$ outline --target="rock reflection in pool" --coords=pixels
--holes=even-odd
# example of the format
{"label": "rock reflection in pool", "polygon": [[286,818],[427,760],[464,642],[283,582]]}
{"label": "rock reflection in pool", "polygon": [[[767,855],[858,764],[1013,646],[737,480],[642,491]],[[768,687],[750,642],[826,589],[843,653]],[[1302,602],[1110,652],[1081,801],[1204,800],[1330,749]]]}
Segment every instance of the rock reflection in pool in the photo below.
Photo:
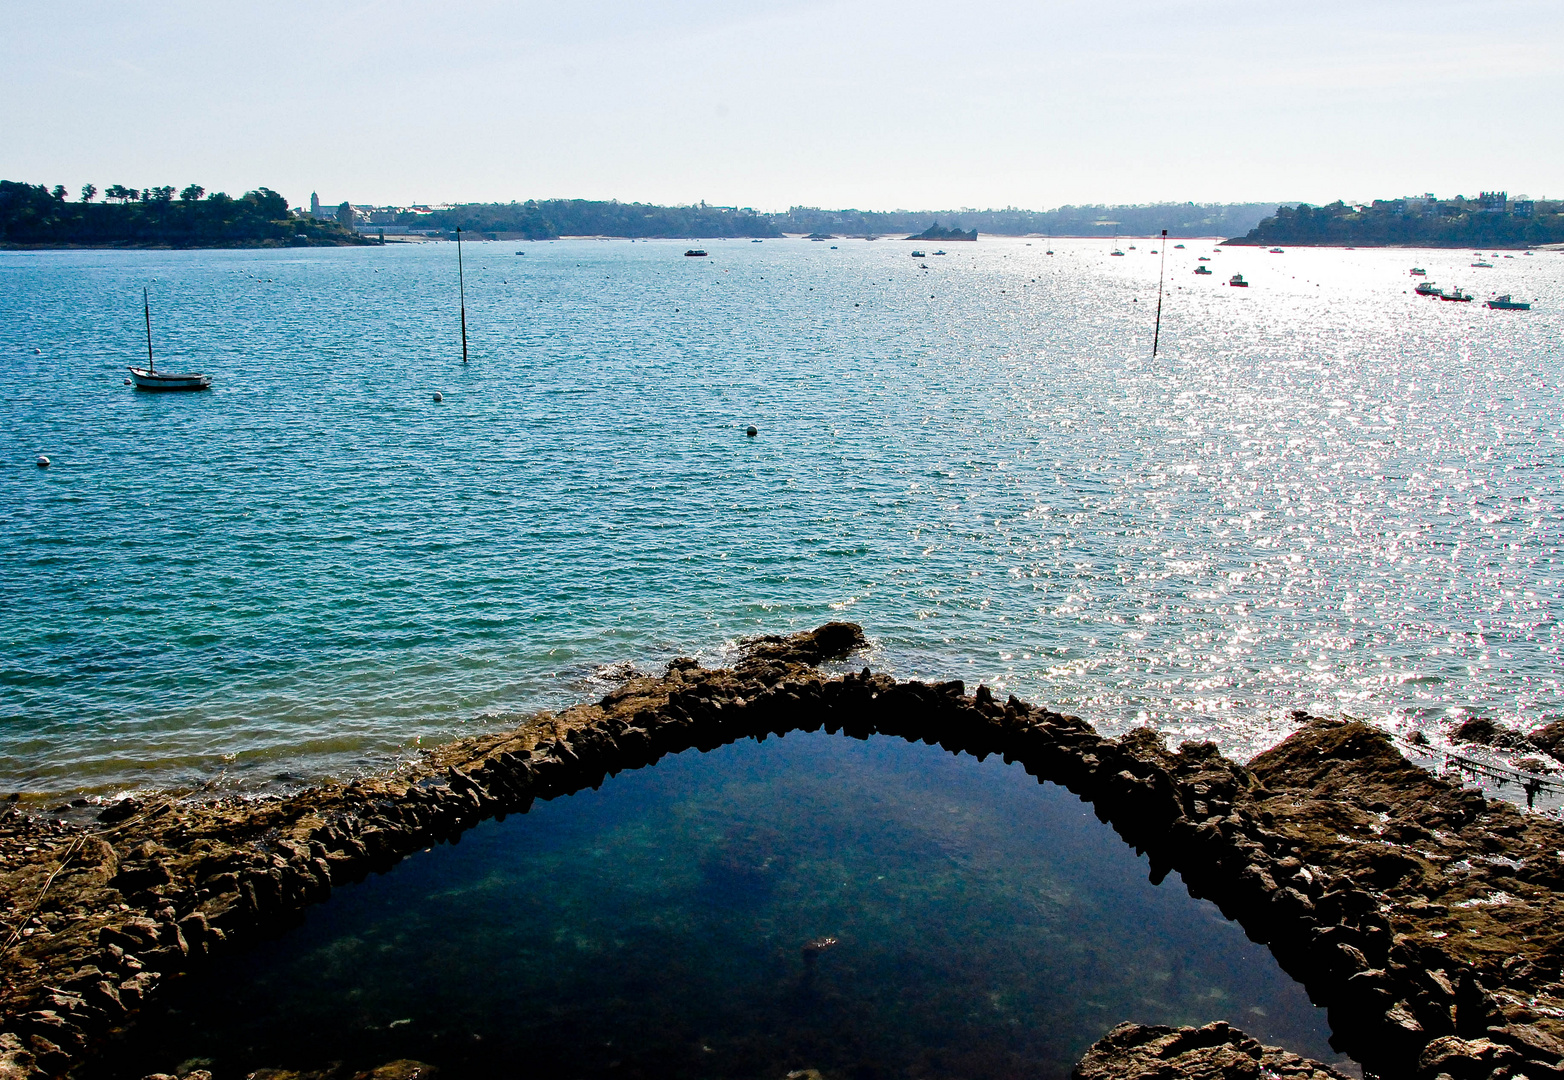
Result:
{"label": "rock reflection in pool", "polygon": [[983,762],[897,739],[800,734],[676,756],[500,823],[491,822],[331,898],[299,930],[185,986],[130,1036],[107,1075],[134,1076],[207,1057],[220,1080],[262,1067],[317,1068],[332,1060],[360,1069],[405,1056],[440,1065],[446,1075],[773,1077],[812,1067],[831,1077],[1065,1077],[1083,1050],[1119,1020],[1192,1025],[1227,1018],[1265,1041],[1330,1061],[1324,1013],[1213,905],[1190,898],[1176,875],[1154,888],[1141,859],[1071,794],[992,757]]}

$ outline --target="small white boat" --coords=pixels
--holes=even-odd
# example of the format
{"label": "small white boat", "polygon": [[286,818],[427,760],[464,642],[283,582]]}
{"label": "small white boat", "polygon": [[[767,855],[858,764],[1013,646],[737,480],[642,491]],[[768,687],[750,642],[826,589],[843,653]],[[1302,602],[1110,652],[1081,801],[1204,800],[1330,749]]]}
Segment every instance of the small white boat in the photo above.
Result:
{"label": "small white boat", "polygon": [[1242,275],[1236,273],[1230,278],[1229,285],[1235,287],[1242,287],[1247,288],[1249,283],[1245,281]]}
{"label": "small white boat", "polygon": [[1284,250],[1278,247],[1274,247],[1271,249],[1269,249],[1269,253],[1275,253],[1277,254],[1284,253]]}
{"label": "small white boat", "polygon": [[911,257],[916,258],[925,258],[925,252],[915,250],[911,252]]}
{"label": "small white boat", "polygon": [[1202,266],[1197,266],[1193,272],[1197,275],[1210,275],[1213,273],[1208,267]]}
{"label": "small white boat", "polygon": [[1426,270],[1422,268],[1417,268],[1415,267],[1410,270],[1410,276],[1420,276],[1418,277],[1426,276]]}
{"label": "small white boat", "polygon": [[134,387],[141,390],[164,391],[195,391],[209,389],[211,384],[211,375],[192,373],[158,373],[150,368],[142,368],[131,366],[129,370]]}
{"label": "small white boat", "polygon": [[147,338],[148,364],[144,367],[129,366],[131,381],[136,389],[152,391],[197,391],[209,389],[212,381],[210,375],[199,373],[156,373],[151,340],[149,299],[144,287],[144,314]]}
{"label": "small white boat", "polygon": [[1531,303],[1513,300],[1511,294],[1504,294],[1486,302],[1486,307],[1498,310],[1530,310]]}
{"label": "small white boat", "polygon": [[1479,260],[1469,265],[1474,268],[1492,268],[1493,264],[1484,260]]}

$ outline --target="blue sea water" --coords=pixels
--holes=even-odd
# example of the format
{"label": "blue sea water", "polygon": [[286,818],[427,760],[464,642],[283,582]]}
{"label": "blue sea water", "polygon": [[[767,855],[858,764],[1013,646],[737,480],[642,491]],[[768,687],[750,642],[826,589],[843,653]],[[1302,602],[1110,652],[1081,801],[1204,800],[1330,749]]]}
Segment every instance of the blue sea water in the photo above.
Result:
{"label": "blue sea water", "polygon": [[[1470,252],[1223,249],[1210,279],[1191,274],[1204,241],[1169,253],[1160,356],[1149,356],[1160,259],[1151,240],[1115,259],[1104,242],[985,240],[916,260],[905,242],[710,241],[708,259],[683,258],[684,243],[579,240],[466,247],[471,364],[461,365],[453,245],[246,252],[4,252],[0,265],[0,791],[105,791],[214,778],[255,785],[382,764],[420,744],[494,727],[595,694],[616,674],[685,653],[721,663],[742,636],[852,618],[874,639],[867,663],[897,675],[967,679],[1082,715],[1112,733],[1143,722],[1247,756],[1287,732],[1294,707],[1436,729],[1465,712],[1534,724],[1564,715],[1559,683],[1561,254],[1543,251],[1472,270]],[[122,382],[142,352],[141,286],[150,286],[159,364],[213,373],[205,395],[139,395]],[[1538,300],[1530,313],[1413,297],[1411,265],[1444,284]]]}
{"label": "blue sea water", "polygon": [[281,1068],[310,1074],[336,1061],[343,1076],[407,1057],[438,1066],[443,1077],[781,1077],[811,1068],[831,1078],[1065,1078],[1086,1048],[1120,1021],[1196,1026],[1225,1018],[1265,1042],[1331,1062],[1327,1017],[1238,926],[1186,892],[1176,874],[1158,887],[1147,882],[1148,865],[1070,793],[990,756],[983,762],[895,739],[799,734],[684,754],[470,832],[458,843],[416,854],[390,874],[337,890],[293,932],[177,984],[96,1067],[91,1080],[119,1080],[206,1067],[220,1080]]}

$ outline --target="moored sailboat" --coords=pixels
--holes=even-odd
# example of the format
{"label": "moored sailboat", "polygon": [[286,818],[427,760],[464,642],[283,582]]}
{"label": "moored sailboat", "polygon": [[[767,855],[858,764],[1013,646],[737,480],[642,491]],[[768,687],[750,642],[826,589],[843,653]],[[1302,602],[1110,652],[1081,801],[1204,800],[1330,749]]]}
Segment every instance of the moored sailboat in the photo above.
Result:
{"label": "moored sailboat", "polygon": [[144,313],[148,359],[146,367],[128,366],[132,383],[136,389],[154,391],[198,391],[210,388],[212,376],[199,373],[160,373],[155,370],[150,325],[150,311],[147,291],[144,287]]}

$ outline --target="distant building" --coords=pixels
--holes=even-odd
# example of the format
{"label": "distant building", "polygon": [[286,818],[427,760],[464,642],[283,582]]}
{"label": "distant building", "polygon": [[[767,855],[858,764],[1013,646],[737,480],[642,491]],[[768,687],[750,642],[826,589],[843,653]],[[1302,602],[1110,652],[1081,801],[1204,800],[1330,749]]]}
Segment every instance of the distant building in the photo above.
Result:
{"label": "distant building", "polygon": [[1505,213],[1508,205],[1507,191],[1497,191],[1489,192],[1485,191],[1480,194],[1479,203],[1481,212],[1488,213]]}
{"label": "distant building", "polygon": [[310,199],[310,215],[318,219],[322,217],[322,206],[317,192],[312,192]]}
{"label": "distant building", "polygon": [[1535,211],[1535,201],[1525,196],[1521,196],[1509,203],[1511,213],[1515,216],[1529,218],[1533,216]]}

